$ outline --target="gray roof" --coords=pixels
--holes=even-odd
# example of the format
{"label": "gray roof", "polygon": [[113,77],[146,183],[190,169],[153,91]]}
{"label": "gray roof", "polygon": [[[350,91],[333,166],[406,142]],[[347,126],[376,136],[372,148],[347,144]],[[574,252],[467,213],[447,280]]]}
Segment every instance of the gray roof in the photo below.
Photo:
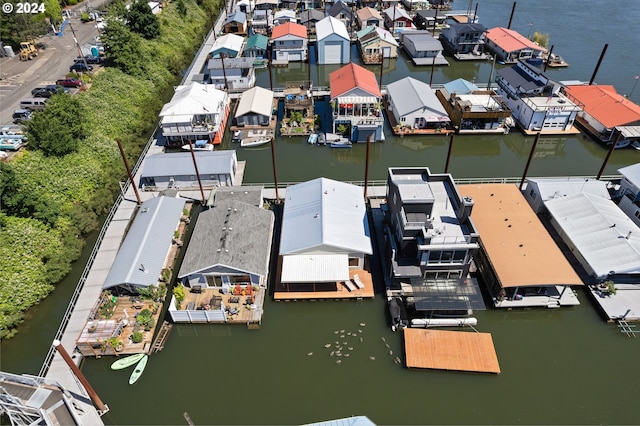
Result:
{"label": "gray roof", "polygon": [[274,223],[274,214],[270,211],[238,201],[228,200],[216,204],[216,206],[200,213],[186,251],[178,276],[182,278],[195,273],[204,272],[216,266],[222,266],[239,271],[264,276],[268,275],[268,267]]}
{"label": "gray roof", "polygon": [[231,200],[243,202],[260,208],[263,204],[263,186],[224,186],[215,189],[214,207],[220,203]]}
{"label": "gray roof", "polygon": [[[143,170],[141,174],[141,178],[175,175],[186,175],[195,174],[195,170],[192,157],[190,152],[179,152],[177,153],[164,153],[149,155],[146,157]],[[215,174],[224,174],[233,173],[233,165],[236,161],[236,154],[235,150],[223,150],[219,151],[200,151],[194,152],[199,173],[202,175]]]}
{"label": "gray roof", "polygon": [[627,180],[640,188],[640,163],[636,163],[636,164],[628,166],[618,169],[621,174],[624,175]]}
{"label": "gray roof", "polygon": [[[235,58],[224,58],[224,68],[228,70],[231,69],[248,69],[253,67],[254,58],[250,57],[237,57]],[[212,58],[207,61],[207,69],[212,70],[223,69],[222,59],[218,58]]]}
{"label": "gray roof", "polygon": [[185,204],[185,199],[166,197],[157,197],[146,201],[141,205],[117,254],[103,285],[103,290],[122,285],[134,287],[147,287],[151,285],[157,285],[159,279],[176,230]]}
{"label": "gray roof", "polygon": [[535,79],[529,75],[521,68],[517,65],[514,66],[497,70],[497,74],[500,76],[512,86],[516,88],[520,87],[526,92],[540,88],[546,85],[540,81]]}
{"label": "gray roof", "polygon": [[421,31],[406,31],[402,33],[403,40],[406,44],[405,40],[411,40],[415,47],[416,51],[442,51],[443,49],[442,45],[440,41],[429,34],[425,32]]}
{"label": "gray roof", "polygon": [[301,12],[299,20],[301,24],[308,23],[306,22],[313,21],[319,21],[325,17],[324,13],[320,10],[316,9],[308,9]]}
{"label": "gray roof", "polygon": [[402,79],[387,85],[387,94],[393,100],[399,116],[403,116],[419,110],[423,110],[425,116],[449,117],[446,111],[429,85],[410,77],[406,77]]}
{"label": "gray roof", "polygon": [[247,22],[246,14],[244,12],[240,11],[236,11],[234,12],[228,16],[224,23],[225,24],[233,22],[238,22],[243,24]]}

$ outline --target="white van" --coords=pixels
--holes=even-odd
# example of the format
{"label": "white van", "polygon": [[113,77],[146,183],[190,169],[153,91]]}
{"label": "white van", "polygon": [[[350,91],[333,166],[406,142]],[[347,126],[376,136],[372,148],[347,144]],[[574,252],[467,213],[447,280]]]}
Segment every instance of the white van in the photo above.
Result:
{"label": "white van", "polygon": [[27,98],[20,101],[20,109],[28,109],[32,111],[45,109],[47,98]]}

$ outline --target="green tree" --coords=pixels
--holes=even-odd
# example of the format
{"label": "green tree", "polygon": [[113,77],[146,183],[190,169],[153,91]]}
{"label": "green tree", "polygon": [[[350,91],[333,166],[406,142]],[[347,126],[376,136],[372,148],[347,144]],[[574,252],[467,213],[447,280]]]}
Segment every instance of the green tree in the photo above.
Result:
{"label": "green tree", "polygon": [[48,18],[51,23],[58,23],[63,21],[62,14],[62,8],[58,0],[44,0],[43,2],[45,10],[44,15]]}
{"label": "green tree", "polygon": [[146,0],[135,0],[130,6],[129,10],[126,17],[128,26],[132,31],[140,35],[147,40],[156,39],[160,34],[160,24],[157,18],[153,13],[149,5]]}
{"label": "green tree", "polygon": [[34,114],[32,119],[27,122],[27,132],[29,136],[30,147],[41,150],[46,156],[63,156],[77,151],[79,142],[86,137],[83,109],[80,102],[77,98],[64,93],[60,93],[51,97],[47,103],[47,109]]}
{"label": "green tree", "polygon": [[144,74],[143,59],[142,38],[138,35],[134,33],[118,18],[109,18],[107,25],[104,30],[104,43],[105,53],[111,64],[126,74],[134,76],[141,76]]}
{"label": "green tree", "polygon": [[223,3],[219,0],[200,0],[198,3],[209,19],[211,23],[211,27],[214,28],[216,18],[219,14]]}
{"label": "green tree", "polygon": [[183,19],[185,18],[187,14],[187,10],[186,5],[185,5],[183,0],[178,0],[176,3],[176,8],[178,12],[178,13]]}

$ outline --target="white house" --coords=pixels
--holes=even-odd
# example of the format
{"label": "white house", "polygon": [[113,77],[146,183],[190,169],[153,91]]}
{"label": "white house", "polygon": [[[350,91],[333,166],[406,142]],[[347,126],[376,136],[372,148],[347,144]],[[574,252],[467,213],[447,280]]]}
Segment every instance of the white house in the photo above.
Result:
{"label": "white house", "polygon": [[242,57],[238,58],[213,58],[208,60],[207,65],[209,76],[209,82],[219,89],[226,88],[230,90],[243,89],[249,89],[255,85],[256,79],[254,65],[254,58],[250,57]]}
{"label": "white house", "polygon": [[611,199],[610,195],[607,189],[607,183],[601,180],[570,177],[565,178],[528,178],[526,187],[523,191],[525,198],[537,214],[541,213],[545,211],[544,203],[549,200],[557,198],[564,197],[578,193],[586,193],[606,199]]}
{"label": "white house", "polygon": [[349,62],[350,54],[350,38],[345,25],[343,22],[331,16],[328,16],[316,23],[317,44],[318,58],[318,64],[322,65],[327,64],[343,64]]}
{"label": "white house", "polygon": [[235,118],[237,126],[269,126],[272,116],[273,108],[274,92],[256,85],[255,87],[244,92],[241,96],[236,109]]}
{"label": "white house", "polygon": [[350,280],[349,269],[363,269],[366,255],[372,255],[372,248],[365,203],[363,196],[363,189],[357,186],[325,178],[319,178],[287,187],[284,207],[279,255],[283,257],[280,282],[304,287],[314,283],[334,283]]}
{"label": "white house", "polygon": [[387,89],[388,111],[394,116],[396,123],[416,129],[432,129],[445,128],[450,125],[450,119],[445,108],[441,104],[436,95],[434,90],[427,84],[411,77],[406,77],[402,79],[387,85]]}
{"label": "white house", "polygon": [[236,181],[238,162],[235,150],[217,150],[215,151],[194,151],[200,183],[196,174],[196,167],[190,152],[164,153],[153,154],[146,157],[140,179],[140,187],[158,191],[170,188],[183,189],[198,189],[200,184],[204,187],[210,188],[224,186],[233,186]]}
{"label": "white house", "polygon": [[272,30],[271,40],[275,56],[275,60],[279,62],[286,63],[293,61],[306,61],[308,55],[307,42],[308,44],[307,34],[307,30],[305,26],[297,23],[289,22],[275,26]]}
{"label": "white house", "polygon": [[225,34],[216,38],[209,54],[209,58],[220,58],[221,54],[228,58],[234,58],[240,55],[246,38],[236,34]]}

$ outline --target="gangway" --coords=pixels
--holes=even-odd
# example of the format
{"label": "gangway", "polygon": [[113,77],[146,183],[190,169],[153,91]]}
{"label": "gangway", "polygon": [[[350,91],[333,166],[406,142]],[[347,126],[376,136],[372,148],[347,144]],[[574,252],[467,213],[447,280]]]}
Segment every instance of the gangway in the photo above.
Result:
{"label": "gangway", "polygon": [[636,333],[638,333],[638,331],[633,329],[637,326],[627,323],[625,319],[621,319],[617,321],[617,324],[620,329],[621,333],[625,334],[629,337],[636,337]]}

